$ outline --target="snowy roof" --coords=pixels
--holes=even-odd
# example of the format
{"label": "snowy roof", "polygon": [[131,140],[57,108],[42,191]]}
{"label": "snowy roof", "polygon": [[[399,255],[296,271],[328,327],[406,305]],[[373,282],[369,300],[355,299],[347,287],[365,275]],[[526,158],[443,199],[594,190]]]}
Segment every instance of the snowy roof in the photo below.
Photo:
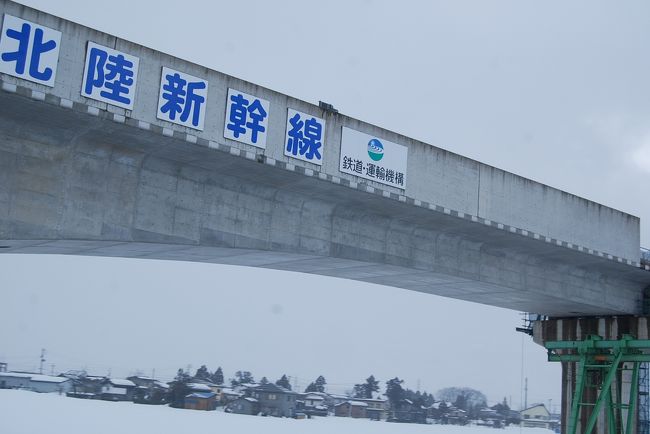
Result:
{"label": "snowy roof", "polygon": [[304,399],[315,400],[324,400],[325,398],[320,395],[310,393],[304,397]]}
{"label": "snowy roof", "polygon": [[356,398],[360,401],[367,402],[374,402],[383,403],[387,401],[388,400],[384,399],[378,397],[376,398]]}
{"label": "snowy roof", "polygon": [[234,390],[235,389],[229,388],[223,388],[222,391],[223,394],[228,395],[241,395],[241,393]]}
{"label": "snowy roof", "polygon": [[70,379],[64,377],[60,377],[45,375],[32,375],[31,377],[31,381],[41,382],[56,383],[62,383],[68,381],[70,381]]}
{"label": "snowy roof", "polygon": [[345,402],[337,404],[336,406],[340,406],[346,404],[350,404],[348,405],[354,406],[367,407],[368,405],[367,403],[358,401],[357,401],[350,400]]}
{"label": "snowy roof", "polygon": [[123,379],[114,379],[112,378],[108,380],[112,385],[116,386],[129,387],[135,387],[135,383],[129,380]]}
{"label": "snowy roof", "polygon": [[253,390],[259,392],[259,391],[264,392],[276,393],[293,394],[297,394],[297,393],[272,383],[268,383],[268,384],[261,385],[257,387],[253,388]]}
{"label": "snowy roof", "polygon": [[188,383],[187,386],[190,389],[194,391],[198,391],[211,392],[212,390],[210,387],[204,384],[198,383]]}
{"label": "snowy roof", "polygon": [[202,392],[195,392],[185,396],[187,397],[185,398],[199,398],[208,399],[213,397],[217,395],[216,394],[212,392],[200,393]]}
{"label": "snowy roof", "polygon": [[254,402],[252,403],[258,402],[258,400],[254,398],[250,397],[245,397],[247,398],[242,398],[250,402]]}
{"label": "snowy roof", "polygon": [[17,373],[9,372],[0,372],[0,376],[6,377],[23,378],[31,378],[32,376],[32,374]]}

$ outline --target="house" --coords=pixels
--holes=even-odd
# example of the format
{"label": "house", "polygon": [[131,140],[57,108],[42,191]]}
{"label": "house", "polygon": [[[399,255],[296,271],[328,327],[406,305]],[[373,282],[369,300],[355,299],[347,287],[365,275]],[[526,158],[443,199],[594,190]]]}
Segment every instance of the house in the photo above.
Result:
{"label": "house", "polygon": [[467,412],[452,405],[450,405],[447,409],[445,413],[442,417],[443,424],[462,425],[467,424],[468,420]]}
{"label": "house", "polygon": [[520,427],[527,427],[542,428],[554,430],[559,422],[551,418],[551,414],[546,408],[544,404],[536,404],[521,411],[521,420]]}
{"label": "house", "polygon": [[213,392],[212,388],[208,385],[203,383],[199,383],[193,382],[195,383],[189,383],[187,384],[187,388],[193,392],[204,393],[208,393]]}
{"label": "house", "polygon": [[219,401],[224,406],[231,402],[233,402],[239,398],[243,396],[242,393],[238,392],[233,389],[228,387],[220,386],[221,391]]}
{"label": "house", "polygon": [[498,428],[504,427],[506,424],[506,417],[493,408],[484,408],[479,411],[478,418],[479,420],[478,425],[487,426]]}
{"label": "house", "polygon": [[308,416],[328,416],[328,408],[325,403],[326,399],[326,393],[311,392],[313,393],[307,393],[299,394],[299,400],[297,400],[296,410],[301,413],[303,413]]}
{"label": "house", "polygon": [[345,395],[331,394],[324,394],[325,401],[324,404],[328,409],[328,411],[334,413],[336,405],[347,401],[351,399],[350,397]]}
{"label": "house", "polygon": [[29,390],[41,393],[66,393],[70,391],[72,387],[72,381],[64,377],[60,377],[45,375],[28,373],[0,372],[0,389],[22,389]]}
{"label": "house", "polygon": [[28,389],[30,381],[31,375],[22,373],[4,372],[0,372],[0,389]]}
{"label": "house", "polygon": [[392,416],[387,419],[391,422],[412,423],[426,423],[427,413],[427,409],[421,406],[416,405],[410,399],[403,399],[393,405],[392,412]]}
{"label": "house", "polygon": [[325,399],[321,394],[311,393],[305,393],[307,394],[302,394],[301,399],[304,403],[305,407],[312,407],[321,406],[325,403]]}
{"label": "house", "polygon": [[110,401],[133,401],[134,394],[136,386],[132,381],[124,379],[117,379],[105,378],[101,383],[100,399]]}
{"label": "house", "polygon": [[188,409],[210,411],[216,409],[216,394],[213,392],[197,392],[186,395],[184,401],[184,408]]}
{"label": "house", "polygon": [[334,415],[341,417],[362,418],[366,418],[366,409],[369,405],[364,402],[352,400],[349,400],[335,405]]}
{"label": "house", "polygon": [[62,377],[69,378],[72,383],[72,388],[66,395],[70,397],[89,399],[99,399],[102,392],[102,384],[106,379],[106,377],[98,376],[89,376],[83,371],[72,371],[59,375]]}
{"label": "house", "polygon": [[362,402],[367,404],[366,411],[366,418],[374,420],[383,420],[387,419],[388,415],[388,401],[377,397],[375,398],[354,399],[357,401]]}
{"label": "house", "polygon": [[255,399],[259,402],[260,412],[265,415],[280,417],[292,417],[295,415],[296,403],[298,397],[297,393],[272,383],[261,385],[246,390],[247,397],[251,397]]}
{"label": "house", "polygon": [[136,385],[133,400],[135,403],[148,404],[167,404],[167,396],[169,389],[169,385],[161,381],[149,377],[137,376],[131,376],[126,379],[132,382]]}
{"label": "house", "polygon": [[257,399],[250,397],[239,397],[228,404],[225,411],[230,413],[250,415],[257,415],[260,411],[260,407],[259,402]]}
{"label": "house", "polygon": [[29,389],[41,393],[57,393],[61,394],[69,392],[72,388],[72,381],[64,377],[35,374],[31,376],[30,381]]}

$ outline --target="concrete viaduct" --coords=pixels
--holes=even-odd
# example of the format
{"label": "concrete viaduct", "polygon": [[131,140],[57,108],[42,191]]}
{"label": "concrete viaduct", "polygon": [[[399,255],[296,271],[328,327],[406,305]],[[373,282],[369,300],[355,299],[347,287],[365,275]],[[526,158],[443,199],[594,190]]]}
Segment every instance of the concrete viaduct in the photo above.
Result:
{"label": "concrete viaduct", "polygon": [[[10,23],[7,16],[20,18],[35,26],[60,32],[55,75],[49,79],[39,63],[32,78],[5,69],[14,66],[10,56],[0,77],[0,253],[40,253],[166,259],[252,266],[324,275],[387,285],[559,318],[644,316],[644,295],[650,286],[650,268],[640,263],[639,218],[340,114],[325,105],[314,105],[6,0],[0,0],[0,10],[4,17],[3,38]],[[346,130],[373,137],[404,151],[404,183],[400,185],[346,171],[343,152]],[[92,44],[139,59],[129,106],[110,103],[86,92],[88,76]],[[159,115],[163,67],[183,72],[206,82],[204,123],[198,128],[164,120]],[[240,92],[266,102],[265,146],[234,139],[228,132],[230,92]],[[322,160],[317,164],[285,154],[291,109],[323,121]],[[564,390],[573,390],[567,379]]]}

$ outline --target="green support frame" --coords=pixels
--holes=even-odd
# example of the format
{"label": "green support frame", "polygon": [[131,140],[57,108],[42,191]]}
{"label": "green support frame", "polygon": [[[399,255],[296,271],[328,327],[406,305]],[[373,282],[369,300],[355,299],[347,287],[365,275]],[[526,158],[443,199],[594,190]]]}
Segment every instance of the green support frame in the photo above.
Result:
{"label": "green support frame", "polygon": [[[639,340],[629,335],[624,335],[618,340],[604,340],[599,336],[592,335],[581,341],[549,341],[545,345],[548,351],[548,360],[554,362],[575,363],[575,388],[571,405],[571,413],[567,420],[566,434],[577,434],[578,424],[581,415],[584,411],[588,416],[586,424],[581,434],[591,434],[602,411],[605,412],[609,434],[633,434],[634,418],[638,394],[639,367],[641,363],[650,362],[650,340]],[[626,400],[622,396],[622,371],[631,371],[630,390]],[[595,402],[585,402],[585,389],[595,389],[597,396]],[[628,410],[625,424],[623,420],[623,412],[626,408]]]}

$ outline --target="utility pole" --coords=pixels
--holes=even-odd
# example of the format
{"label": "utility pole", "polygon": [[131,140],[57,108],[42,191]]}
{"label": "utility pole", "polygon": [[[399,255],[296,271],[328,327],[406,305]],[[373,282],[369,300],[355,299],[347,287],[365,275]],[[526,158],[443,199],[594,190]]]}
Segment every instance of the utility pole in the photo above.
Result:
{"label": "utility pole", "polygon": [[525,394],[524,409],[527,409],[528,407],[528,402],[527,404],[528,396],[528,379],[526,376],[525,381],[525,388],[524,390]]}
{"label": "utility pole", "polygon": [[46,360],[45,358],[45,354],[46,350],[44,349],[41,350],[40,361],[40,365],[39,372],[42,376],[43,372],[43,364]]}

